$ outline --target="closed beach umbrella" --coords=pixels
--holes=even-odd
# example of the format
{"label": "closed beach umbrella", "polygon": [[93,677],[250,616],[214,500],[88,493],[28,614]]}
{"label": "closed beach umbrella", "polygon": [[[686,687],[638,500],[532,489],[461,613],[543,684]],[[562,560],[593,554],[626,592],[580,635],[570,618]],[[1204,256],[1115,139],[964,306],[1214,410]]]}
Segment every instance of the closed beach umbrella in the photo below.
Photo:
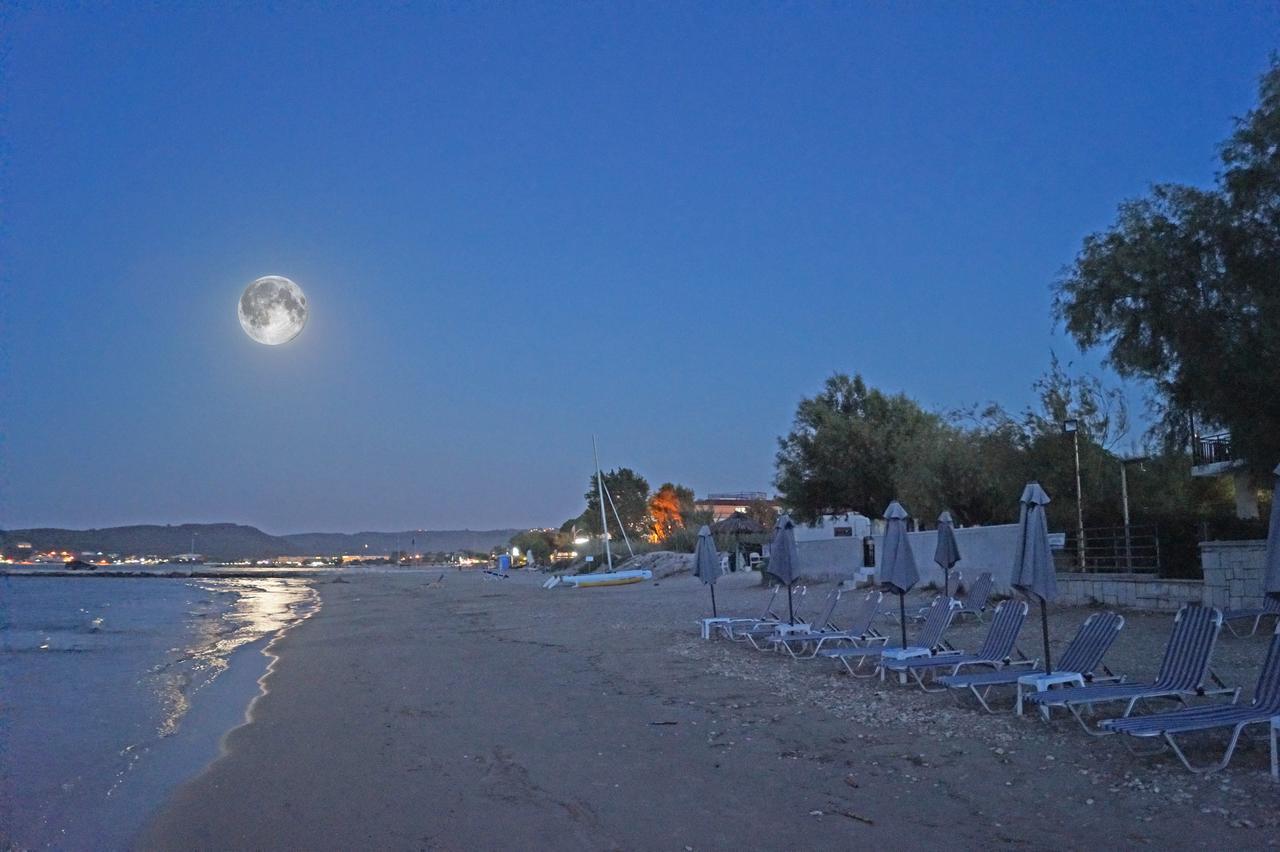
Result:
{"label": "closed beach umbrella", "polygon": [[896,593],[900,600],[900,619],[902,635],[902,647],[906,648],[905,595],[919,580],[919,575],[907,534],[906,520],[909,516],[904,507],[897,501],[891,501],[884,514],[886,525],[879,579],[883,590]]}
{"label": "closed beach umbrella", "polygon": [[794,524],[788,515],[784,514],[778,518],[770,544],[770,556],[767,569],[778,581],[787,587],[789,620],[793,624],[795,623],[792,596],[792,585],[796,576],[798,557],[798,553],[794,533]]}
{"label": "closed beach umbrella", "polygon": [[1049,539],[1045,507],[1051,500],[1038,483],[1032,480],[1025,488],[1021,498],[1018,545],[1014,563],[1012,585],[1025,595],[1038,597],[1040,602],[1046,673],[1052,674],[1046,604],[1056,597],[1056,576]]}
{"label": "closed beach umbrella", "polygon": [[1265,559],[1264,589],[1265,593],[1274,597],[1280,598],[1280,464],[1274,471],[1277,478],[1277,482],[1273,492]]}
{"label": "closed beach umbrella", "polygon": [[955,536],[952,518],[948,511],[943,511],[938,519],[937,536],[937,543],[933,560],[944,570],[944,592],[949,598],[949,571],[961,558]]}
{"label": "closed beach umbrella", "polygon": [[705,525],[700,528],[695,552],[694,575],[710,587],[713,617],[717,617],[717,613],[714,590],[715,584],[721,572],[720,557],[716,549],[710,528]]}

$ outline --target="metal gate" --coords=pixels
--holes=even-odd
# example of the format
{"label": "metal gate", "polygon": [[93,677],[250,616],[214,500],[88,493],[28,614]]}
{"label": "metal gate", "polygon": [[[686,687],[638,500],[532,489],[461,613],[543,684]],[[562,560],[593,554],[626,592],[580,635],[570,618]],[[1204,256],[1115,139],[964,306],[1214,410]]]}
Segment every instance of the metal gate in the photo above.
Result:
{"label": "metal gate", "polygon": [[1158,525],[1130,525],[1126,526],[1085,528],[1084,532],[1083,567],[1080,559],[1079,536],[1074,530],[1067,533],[1064,547],[1055,552],[1055,564],[1058,571],[1100,573],[1160,573],[1161,563]]}

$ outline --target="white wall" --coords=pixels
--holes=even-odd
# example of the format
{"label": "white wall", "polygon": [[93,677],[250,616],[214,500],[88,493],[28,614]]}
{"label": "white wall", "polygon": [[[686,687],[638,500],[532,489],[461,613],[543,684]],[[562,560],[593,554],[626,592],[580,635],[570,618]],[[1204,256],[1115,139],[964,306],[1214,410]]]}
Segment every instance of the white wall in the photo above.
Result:
{"label": "white wall", "polygon": [[[991,571],[997,591],[1007,591],[1010,586],[1018,532],[1018,524],[963,528],[955,531],[961,560],[956,566],[970,583],[982,572]],[[801,574],[809,580],[856,580],[862,568],[862,539],[828,539],[826,540],[797,542]],[[936,543],[936,530],[907,534],[921,577],[921,585],[933,582],[942,587],[943,571],[933,560]],[[877,565],[883,553],[883,536],[874,536]]]}

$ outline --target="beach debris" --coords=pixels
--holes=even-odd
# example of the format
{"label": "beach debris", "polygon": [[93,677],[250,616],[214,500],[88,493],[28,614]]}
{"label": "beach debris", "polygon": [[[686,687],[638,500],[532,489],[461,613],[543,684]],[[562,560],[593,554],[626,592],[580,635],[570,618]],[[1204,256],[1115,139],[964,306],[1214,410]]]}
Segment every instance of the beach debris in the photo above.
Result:
{"label": "beach debris", "polygon": [[841,809],[837,809],[833,812],[864,824],[871,825],[875,824],[873,819],[848,811]]}
{"label": "beach debris", "polygon": [[670,726],[677,725],[680,723],[677,721],[650,721],[648,724],[652,726]]}

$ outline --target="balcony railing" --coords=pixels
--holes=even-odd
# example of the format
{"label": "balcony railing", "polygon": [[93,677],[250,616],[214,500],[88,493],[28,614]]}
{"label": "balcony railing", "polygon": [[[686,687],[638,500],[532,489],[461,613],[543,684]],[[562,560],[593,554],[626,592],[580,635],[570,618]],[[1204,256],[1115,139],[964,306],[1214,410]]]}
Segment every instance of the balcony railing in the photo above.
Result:
{"label": "balcony railing", "polygon": [[1193,436],[1192,447],[1193,464],[1199,466],[1232,461],[1234,458],[1232,454],[1231,438],[1228,432],[1216,435],[1202,436]]}

